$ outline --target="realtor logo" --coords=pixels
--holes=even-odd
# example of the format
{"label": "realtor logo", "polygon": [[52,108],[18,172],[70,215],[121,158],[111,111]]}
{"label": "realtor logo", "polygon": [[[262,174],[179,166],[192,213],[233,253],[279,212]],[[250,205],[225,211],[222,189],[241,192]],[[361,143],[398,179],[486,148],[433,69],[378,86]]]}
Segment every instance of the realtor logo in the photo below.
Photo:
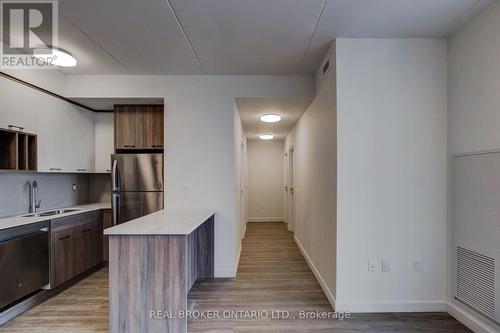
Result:
{"label": "realtor logo", "polygon": [[34,55],[46,54],[50,55],[53,47],[57,47],[57,26],[58,20],[57,1],[1,1],[1,27],[2,31],[1,56],[1,68],[44,68],[51,67],[51,60],[50,56],[42,57]]}

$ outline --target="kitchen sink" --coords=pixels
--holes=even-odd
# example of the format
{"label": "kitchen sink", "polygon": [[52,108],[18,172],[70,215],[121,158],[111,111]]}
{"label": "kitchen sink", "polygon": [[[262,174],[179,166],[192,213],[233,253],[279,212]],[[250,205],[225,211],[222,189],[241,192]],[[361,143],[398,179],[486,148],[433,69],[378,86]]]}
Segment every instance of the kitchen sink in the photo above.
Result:
{"label": "kitchen sink", "polygon": [[42,217],[58,215],[71,212],[77,211],[80,209],[57,209],[59,210],[54,210],[37,213],[34,213],[21,216],[23,217]]}

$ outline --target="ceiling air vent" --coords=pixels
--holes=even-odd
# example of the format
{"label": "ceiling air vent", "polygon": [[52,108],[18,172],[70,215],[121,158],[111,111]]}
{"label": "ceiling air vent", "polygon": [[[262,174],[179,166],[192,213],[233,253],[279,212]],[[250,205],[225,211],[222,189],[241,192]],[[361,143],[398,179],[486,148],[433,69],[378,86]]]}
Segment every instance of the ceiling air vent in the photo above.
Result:
{"label": "ceiling air vent", "polygon": [[495,320],[496,303],[495,305],[495,259],[461,247],[457,247],[457,283],[456,298],[479,312]]}
{"label": "ceiling air vent", "polygon": [[330,66],[329,59],[328,59],[324,65],[322,69],[323,75],[324,77],[328,71]]}

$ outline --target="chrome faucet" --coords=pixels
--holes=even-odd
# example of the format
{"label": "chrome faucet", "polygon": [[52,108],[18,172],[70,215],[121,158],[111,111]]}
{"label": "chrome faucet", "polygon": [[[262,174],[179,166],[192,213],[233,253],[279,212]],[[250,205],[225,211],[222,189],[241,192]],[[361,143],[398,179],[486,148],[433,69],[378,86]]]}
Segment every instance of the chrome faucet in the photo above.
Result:
{"label": "chrome faucet", "polygon": [[39,200],[37,204],[36,200],[36,196],[38,191],[38,185],[37,181],[33,181],[32,184],[28,183],[28,185],[30,188],[30,213],[36,213],[38,208],[40,208],[41,204],[41,200]]}

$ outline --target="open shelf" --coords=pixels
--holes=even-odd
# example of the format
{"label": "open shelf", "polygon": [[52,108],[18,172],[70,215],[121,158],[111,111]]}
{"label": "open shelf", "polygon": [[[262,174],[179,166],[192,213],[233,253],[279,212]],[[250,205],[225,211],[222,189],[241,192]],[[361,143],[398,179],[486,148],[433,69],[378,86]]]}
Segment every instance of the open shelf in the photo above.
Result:
{"label": "open shelf", "polygon": [[27,137],[27,146],[28,170],[32,171],[36,171],[37,169],[37,137],[36,135],[28,134]]}
{"label": "open shelf", "polygon": [[17,133],[12,131],[2,130],[0,132],[0,169],[7,170],[17,170]]}
{"label": "open shelf", "polygon": [[21,171],[36,171],[37,165],[37,139],[36,135],[8,130],[0,129],[0,170]]}
{"label": "open shelf", "polygon": [[18,155],[18,170],[27,170],[27,136],[23,134],[18,134],[18,143],[17,147]]}

